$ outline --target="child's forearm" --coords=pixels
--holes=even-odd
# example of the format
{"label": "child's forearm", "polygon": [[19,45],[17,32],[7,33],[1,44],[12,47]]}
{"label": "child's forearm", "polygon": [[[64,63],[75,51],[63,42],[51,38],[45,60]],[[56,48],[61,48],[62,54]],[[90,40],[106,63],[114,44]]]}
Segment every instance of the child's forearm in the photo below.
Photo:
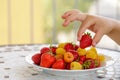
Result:
{"label": "child's forearm", "polygon": [[114,24],[113,28],[114,27],[112,31],[109,33],[107,35],[118,44],[120,45],[120,21],[114,21],[113,25]]}

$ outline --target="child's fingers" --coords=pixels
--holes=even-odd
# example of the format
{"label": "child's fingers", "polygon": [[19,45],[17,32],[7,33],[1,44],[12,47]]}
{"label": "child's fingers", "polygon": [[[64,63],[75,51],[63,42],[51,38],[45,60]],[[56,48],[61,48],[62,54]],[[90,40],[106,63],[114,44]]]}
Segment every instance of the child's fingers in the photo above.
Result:
{"label": "child's fingers", "polygon": [[95,46],[100,40],[103,36],[104,34],[103,35],[102,31],[100,31],[96,33],[93,39],[92,45]]}
{"label": "child's fingers", "polygon": [[75,10],[71,10],[66,12],[62,15],[63,20],[64,19],[71,15],[75,13],[79,13],[81,11]]}
{"label": "child's fingers", "polygon": [[72,13],[72,11],[68,11],[64,13],[62,17],[64,19],[71,15]]}
{"label": "child's fingers", "polygon": [[88,16],[84,13],[85,14],[81,13],[77,13],[77,19],[80,21],[84,21],[87,17]]}
{"label": "child's fingers", "polygon": [[78,31],[77,38],[78,42],[81,38],[83,33],[84,33],[90,26],[91,28],[94,23],[91,19],[91,22],[88,18],[87,20],[83,21]]}
{"label": "child's fingers", "polygon": [[76,14],[73,14],[71,15],[65,19],[64,24],[63,22],[63,26],[67,26],[70,22],[77,20],[77,16],[74,15]]}
{"label": "child's fingers", "polygon": [[63,26],[67,26],[70,22],[69,20],[65,20],[63,23]]}
{"label": "child's fingers", "polygon": [[72,14],[66,18],[63,24],[63,26],[67,26],[70,22],[72,22],[76,20],[83,21],[85,20],[86,16],[85,14],[75,13]]}

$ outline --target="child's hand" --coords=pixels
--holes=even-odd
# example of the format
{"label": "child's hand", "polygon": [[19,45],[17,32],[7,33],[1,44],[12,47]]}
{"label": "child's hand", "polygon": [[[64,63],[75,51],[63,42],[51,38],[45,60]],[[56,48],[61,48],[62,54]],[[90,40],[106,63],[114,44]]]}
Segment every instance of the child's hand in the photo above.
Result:
{"label": "child's hand", "polygon": [[93,39],[92,45],[95,46],[100,40],[103,36],[104,34],[108,34],[112,31],[113,27],[115,24],[115,20],[113,20],[108,18],[92,15],[88,15],[90,14],[83,13],[78,10],[70,10],[72,11],[68,11],[63,14],[62,18],[64,19],[63,26],[68,26],[70,22],[77,20],[78,21],[82,22],[82,23],[78,31],[78,40],[80,40],[82,35],[85,31],[87,29],[91,30],[91,31],[95,32],[95,35]]}
{"label": "child's hand", "polygon": [[63,16],[61,17],[66,20],[64,21],[63,26],[68,26],[70,22],[77,20],[80,21],[84,21],[85,20],[87,15],[85,14],[84,14],[78,10],[73,10],[65,12]]}

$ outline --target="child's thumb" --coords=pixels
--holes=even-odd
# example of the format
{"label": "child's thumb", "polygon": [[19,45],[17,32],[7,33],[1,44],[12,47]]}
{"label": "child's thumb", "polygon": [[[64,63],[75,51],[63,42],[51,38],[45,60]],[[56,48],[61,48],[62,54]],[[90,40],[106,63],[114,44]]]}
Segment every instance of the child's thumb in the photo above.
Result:
{"label": "child's thumb", "polygon": [[96,46],[96,44],[100,41],[104,34],[100,32],[97,32],[94,37],[92,42],[92,46]]}

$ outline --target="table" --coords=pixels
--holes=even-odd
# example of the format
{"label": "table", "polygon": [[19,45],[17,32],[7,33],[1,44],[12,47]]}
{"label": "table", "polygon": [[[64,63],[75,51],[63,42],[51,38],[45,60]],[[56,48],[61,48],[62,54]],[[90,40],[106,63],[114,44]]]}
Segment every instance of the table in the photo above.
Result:
{"label": "table", "polygon": [[[120,80],[120,59],[113,65],[109,67],[99,71],[97,74],[91,74],[90,77],[72,76],[73,77],[63,76],[58,76],[45,73],[41,71],[37,71],[39,70],[33,66],[29,64],[25,61],[25,57],[30,54],[34,52],[34,53],[39,51],[41,47],[45,46],[45,45],[42,44],[38,45],[21,45],[1,46],[0,49],[0,80]],[[120,52],[118,51],[109,50],[108,49],[109,53],[113,53],[113,51],[115,55],[120,57]]]}

